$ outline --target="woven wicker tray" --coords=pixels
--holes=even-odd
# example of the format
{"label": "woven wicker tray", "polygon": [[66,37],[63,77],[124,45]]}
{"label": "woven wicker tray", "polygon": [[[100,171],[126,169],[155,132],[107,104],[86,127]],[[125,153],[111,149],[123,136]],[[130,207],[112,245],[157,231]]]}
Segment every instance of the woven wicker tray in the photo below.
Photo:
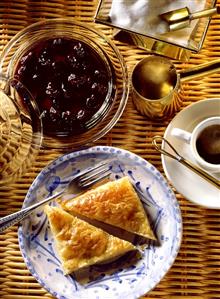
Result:
{"label": "woven wicker tray", "polygon": [[[183,238],[181,248],[174,264],[167,274],[155,288],[147,294],[146,298],[213,298],[220,298],[220,221],[219,210],[210,210],[192,204],[174,190],[182,211],[183,221]],[[97,0],[85,1],[74,0],[38,1],[21,0],[9,1],[3,0],[0,5],[0,51],[7,42],[21,29],[32,23],[44,19],[59,17],[68,17],[75,18],[80,21],[92,22],[98,2]],[[121,118],[112,130],[95,144],[117,146],[133,152],[150,162],[163,173],[160,155],[156,151],[151,144],[151,138],[155,135],[163,135],[170,119],[163,122],[151,122],[137,113],[133,106],[130,96],[127,106]],[[26,268],[19,249],[17,235],[17,227],[15,226],[0,235],[0,299],[23,299],[52,298],[49,294],[39,285]],[[36,162],[28,173],[16,182],[0,189],[0,217],[4,216],[19,209],[30,185],[40,170],[63,152],[56,150],[42,150]],[[212,19],[202,51],[198,54],[192,54],[191,59],[188,63],[175,62],[178,69],[193,66],[214,59],[220,58],[220,16],[216,16]],[[193,80],[184,86],[185,94],[182,109],[190,104],[206,98],[220,97],[220,74],[215,74],[201,79]],[[127,64],[130,73],[136,62],[146,55],[145,51],[135,47],[116,42]],[[112,29],[103,25],[97,25],[107,35],[111,36]],[[216,3],[220,5],[220,0]]]}

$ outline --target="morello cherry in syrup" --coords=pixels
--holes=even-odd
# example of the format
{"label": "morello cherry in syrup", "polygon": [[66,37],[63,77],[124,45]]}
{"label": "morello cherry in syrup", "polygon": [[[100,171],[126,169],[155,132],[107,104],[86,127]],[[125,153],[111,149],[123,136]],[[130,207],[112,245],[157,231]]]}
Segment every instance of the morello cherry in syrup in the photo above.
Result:
{"label": "morello cherry in syrup", "polygon": [[86,57],[87,55],[87,53],[81,42],[78,42],[73,48],[75,52],[77,57],[82,59]]}
{"label": "morello cherry in syrup", "polygon": [[50,49],[56,53],[56,55],[61,55],[61,56],[66,54],[68,51],[68,40],[67,40],[63,38],[57,38],[53,39],[52,43],[50,48],[52,48]]}
{"label": "morello cherry in syrup", "polygon": [[47,49],[43,51],[39,56],[38,60],[38,64],[43,67],[47,67],[51,66],[52,62],[50,55],[50,54]]}
{"label": "morello cherry in syrup", "polygon": [[86,130],[87,125],[94,115],[101,107],[107,96],[110,78],[108,76],[109,72],[104,62],[101,58],[90,46],[83,42],[78,40],[59,37],[38,42],[26,53],[21,58],[15,71],[16,78],[26,85],[38,103],[43,124],[44,134],[49,135],[62,135],[66,136],[79,133]]}
{"label": "morello cherry in syrup", "polygon": [[60,95],[61,97],[62,92],[60,84],[54,80],[50,81],[49,81],[47,85],[45,90],[45,94],[49,96],[49,97],[53,99],[57,99]]}
{"label": "morello cherry in syrup", "polygon": [[71,70],[65,62],[61,60],[57,60],[59,61],[54,61],[51,66],[52,66],[52,72],[54,73],[54,77],[61,78],[61,79],[65,77],[66,73],[70,72]]}
{"label": "morello cherry in syrup", "polygon": [[86,106],[91,109],[94,109],[95,107],[95,110],[98,105],[97,99],[96,98],[94,94],[90,94],[92,95],[86,99]]}

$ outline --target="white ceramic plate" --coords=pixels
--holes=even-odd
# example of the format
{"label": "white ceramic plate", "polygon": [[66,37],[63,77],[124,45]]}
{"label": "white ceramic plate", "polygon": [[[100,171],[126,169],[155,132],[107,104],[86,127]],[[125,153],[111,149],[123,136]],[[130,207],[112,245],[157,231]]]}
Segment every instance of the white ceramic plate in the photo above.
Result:
{"label": "white ceramic plate", "polygon": [[[178,162],[166,156],[162,155],[162,162],[165,173],[168,179],[176,189],[180,193],[186,198],[191,201],[202,206],[210,208],[220,208],[220,194],[218,189],[194,173]],[[190,105],[178,113],[169,124],[165,132],[164,136],[184,158],[196,163],[191,154],[189,145],[183,141],[171,135],[172,128],[180,128],[192,132],[193,128],[202,120],[209,117],[220,115],[220,99],[208,99],[206,100],[202,100]],[[166,151],[168,146],[163,146]]]}
{"label": "white ceramic plate", "polygon": [[54,296],[60,299],[85,298],[94,299],[138,298],[156,286],[172,265],[180,247],[182,231],[182,223],[179,205],[172,191],[165,180],[155,167],[133,153],[113,147],[92,147],[87,149],[65,155],[56,160],[42,171],[35,180],[29,190],[24,202],[24,207],[34,203],[64,187],[70,177],[88,166],[92,166],[102,160],[110,159],[109,164],[111,171],[111,179],[117,179],[125,175],[129,176],[130,180],[138,190],[140,194],[146,201],[145,207],[151,218],[151,224],[157,238],[158,242],[150,241],[147,247],[142,252],[142,257],[138,259],[134,258],[129,259],[125,257],[107,265],[98,265],[90,267],[83,279],[76,277],[75,273],[64,277],[46,216],[40,209],[24,221],[18,232],[20,248],[28,269],[41,285]]}

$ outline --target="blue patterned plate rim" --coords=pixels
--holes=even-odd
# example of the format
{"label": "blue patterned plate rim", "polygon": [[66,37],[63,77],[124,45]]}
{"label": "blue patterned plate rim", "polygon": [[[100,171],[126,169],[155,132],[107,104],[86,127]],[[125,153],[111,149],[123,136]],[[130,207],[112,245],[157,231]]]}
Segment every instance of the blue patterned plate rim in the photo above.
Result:
{"label": "blue patterned plate rim", "polygon": [[[114,147],[106,146],[95,146],[90,148],[77,151],[63,155],[52,162],[41,171],[32,184],[24,200],[23,208],[41,199],[45,194],[45,189],[50,195],[60,184],[63,178],[66,183],[66,178],[71,176],[81,165],[82,169],[99,161],[105,159],[109,159],[112,167],[112,171],[111,175],[113,179],[117,179],[124,175],[128,176],[136,186],[147,201],[147,205],[144,206],[152,217],[152,226],[157,236],[159,245],[154,244],[154,242],[150,241],[147,248],[143,250],[141,259],[132,264],[127,261],[123,264],[113,263],[113,269],[107,269],[106,271],[95,266],[88,270],[89,279],[85,282],[78,281],[74,275],[68,276],[64,276],[60,267],[59,259],[54,249],[54,243],[43,214],[39,212],[34,213],[24,221],[18,230],[18,236],[20,249],[23,257],[28,269],[35,278],[46,290],[59,299],[85,298],[96,299],[107,298],[116,299],[121,299],[126,297],[130,299],[139,298],[155,287],[168,271],[174,262],[180,248],[182,237],[182,220],[180,208],[176,198],[172,190],[165,179],[157,169],[147,161],[135,154],[126,150]],[[41,267],[46,263],[48,267]]]}

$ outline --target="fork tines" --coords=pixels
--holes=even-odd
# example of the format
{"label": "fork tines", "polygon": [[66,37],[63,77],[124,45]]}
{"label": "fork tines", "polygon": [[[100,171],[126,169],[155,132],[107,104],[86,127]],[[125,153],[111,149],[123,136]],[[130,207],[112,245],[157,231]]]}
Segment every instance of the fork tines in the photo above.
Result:
{"label": "fork tines", "polygon": [[109,161],[107,162],[101,162],[94,166],[95,167],[88,168],[79,173],[75,178],[75,179],[80,186],[83,187],[87,188],[92,185],[93,185],[99,181],[104,179],[109,176],[111,172],[110,170]]}

